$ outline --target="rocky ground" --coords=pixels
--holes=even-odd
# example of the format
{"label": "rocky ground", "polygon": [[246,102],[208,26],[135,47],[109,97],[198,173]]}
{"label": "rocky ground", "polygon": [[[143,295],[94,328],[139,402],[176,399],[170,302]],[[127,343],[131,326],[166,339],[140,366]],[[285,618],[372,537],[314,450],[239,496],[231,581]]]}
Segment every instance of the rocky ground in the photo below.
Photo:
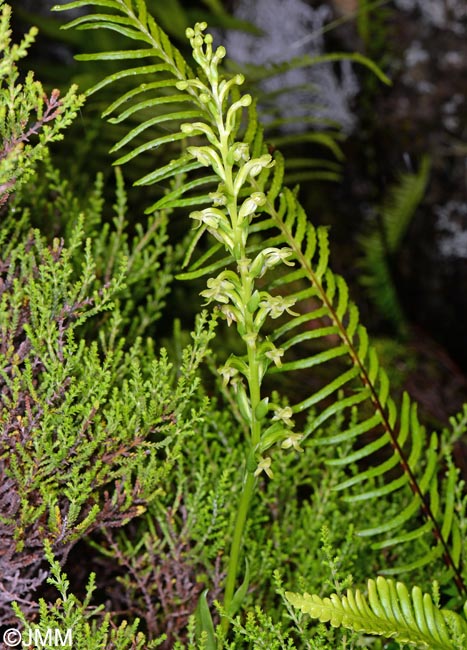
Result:
{"label": "rocky ground", "polygon": [[[431,173],[426,195],[415,216],[394,262],[396,280],[402,302],[412,326],[411,347],[418,360],[418,370],[409,377],[408,383],[414,397],[422,400],[433,414],[443,419],[466,400],[467,343],[465,334],[467,321],[467,7],[466,2],[398,0],[381,7],[388,12],[383,22],[375,25],[383,34],[386,41],[382,61],[393,82],[392,87],[374,93],[369,107],[364,105],[362,113],[357,99],[354,108],[359,120],[347,144],[347,162],[340,197],[334,204],[340,213],[337,239],[348,242],[349,230],[375,212],[368,207],[374,208],[397,173],[415,169],[423,154],[431,158]],[[333,39],[342,38],[344,45],[354,46],[359,38],[353,22],[336,29]],[[333,0],[335,15],[343,15],[352,9],[352,1]],[[341,259],[349,261],[349,254],[345,252]]]}

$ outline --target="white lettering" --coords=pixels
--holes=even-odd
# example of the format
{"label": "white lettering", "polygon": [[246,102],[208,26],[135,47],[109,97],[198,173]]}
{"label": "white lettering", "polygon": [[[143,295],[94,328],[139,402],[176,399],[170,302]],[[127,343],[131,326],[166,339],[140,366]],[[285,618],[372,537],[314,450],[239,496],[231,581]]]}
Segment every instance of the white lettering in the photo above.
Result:
{"label": "white lettering", "polygon": [[53,647],[72,647],[72,629],[70,628],[63,632],[57,628],[48,628],[44,631],[36,627],[25,630],[22,635],[22,639],[26,646],[32,646],[37,648],[41,648],[46,646]]}
{"label": "white lettering", "polygon": [[[64,637],[62,637],[62,635],[61,630],[57,629],[55,629],[55,646],[68,646],[72,647],[72,629],[68,628],[65,633]],[[60,640],[60,643],[58,643],[58,640]]]}

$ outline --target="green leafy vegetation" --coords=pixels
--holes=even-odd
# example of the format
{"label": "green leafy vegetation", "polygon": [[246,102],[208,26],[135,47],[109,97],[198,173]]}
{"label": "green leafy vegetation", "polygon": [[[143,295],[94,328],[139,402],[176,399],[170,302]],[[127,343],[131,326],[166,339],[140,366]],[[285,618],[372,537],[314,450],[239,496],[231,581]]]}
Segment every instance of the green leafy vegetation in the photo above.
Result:
{"label": "green leafy vegetation", "polygon": [[25,57],[37,34],[37,28],[31,28],[19,44],[12,44],[10,27],[11,13],[10,6],[2,3],[1,26],[0,24],[2,58],[0,68],[0,91],[1,95],[0,132],[1,145],[0,156],[0,205],[3,205],[14,188],[18,188],[33,173],[34,163],[43,157],[49,144],[62,138],[62,130],[71,123],[84,100],[84,96],[77,95],[77,87],[73,85],[62,99],[59,90],[54,89],[49,96],[45,93],[41,83],[35,79],[31,71],[22,82],[18,70],[18,62]]}
{"label": "green leafy vegetation", "polygon": [[335,594],[328,598],[322,599],[318,596],[286,594],[290,602],[312,616],[337,627],[342,625],[358,631],[363,630],[370,633],[395,638],[401,642],[413,645],[421,645],[433,648],[460,648],[465,644],[467,628],[464,618],[452,612],[435,607],[430,594],[422,594],[420,587],[413,587],[411,596],[404,585],[379,577],[376,581],[370,580],[368,584],[368,602],[359,590],[348,590],[347,595],[340,598]]}
{"label": "green leafy vegetation", "polygon": [[390,189],[387,199],[381,208],[379,218],[374,221],[368,233],[361,237],[362,259],[362,267],[361,282],[366,288],[370,297],[384,318],[390,322],[403,335],[406,329],[405,317],[397,295],[396,285],[391,268],[391,262],[394,267],[394,259],[402,244],[404,236],[416,210],[422,200],[428,182],[429,170],[429,162],[426,158],[421,161],[419,172],[415,173],[406,173],[402,175],[396,185]]}
{"label": "green leafy vegetation", "polygon": [[[329,230],[312,225],[300,201],[298,188],[288,188],[285,157],[267,145],[251,87],[243,93],[244,74],[224,70],[225,47],[216,47],[203,21],[185,31],[193,53],[190,60],[176,48],[160,25],[169,14],[152,16],[143,0],[78,0],[55,8],[81,10],[66,28],[118,33],[115,49],[78,56],[99,71],[99,61],[117,61],[121,68],[98,81],[86,94],[114,93],[102,116],[122,129],[112,151],[119,153],[110,201],[101,173],[84,193],[53,162],[47,148],[58,132],[15,155],[5,134],[5,196],[0,233],[0,427],[0,624],[43,632],[52,627],[72,631],[72,648],[230,650],[245,648],[319,650],[416,646],[450,650],[465,647],[467,623],[463,611],[467,592],[465,568],[466,497],[452,450],[465,433],[465,410],[440,432],[427,432],[408,393],[396,399],[344,279],[330,270]],[[388,254],[397,248],[427,182],[428,166],[424,162],[418,175],[404,177],[382,213]],[[389,270],[378,234],[365,240],[366,270],[381,269],[371,286],[377,304],[388,305],[381,279]],[[6,93],[0,99],[20,142],[30,136],[21,97],[9,107]],[[125,186],[124,171],[136,165],[136,187],[156,189],[139,215]],[[73,92],[54,117],[61,128],[67,126],[83,99]],[[4,58],[12,57],[8,31],[9,7],[2,1]],[[333,149],[333,137],[316,131],[315,139]],[[27,111],[43,115],[38,99]],[[376,65],[355,55],[383,79]],[[386,315],[396,318],[392,296]]]}

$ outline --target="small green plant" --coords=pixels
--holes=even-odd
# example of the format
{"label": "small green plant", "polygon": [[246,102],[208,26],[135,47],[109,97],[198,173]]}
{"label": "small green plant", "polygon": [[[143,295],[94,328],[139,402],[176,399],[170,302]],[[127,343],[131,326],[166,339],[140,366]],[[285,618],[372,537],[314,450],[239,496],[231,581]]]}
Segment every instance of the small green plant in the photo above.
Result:
{"label": "small green plant", "polygon": [[[8,171],[8,203],[2,218],[0,237],[0,506],[1,571],[0,624],[13,621],[13,600],[21,601],[23,615],[31,623],[37,615],[47,627],[44,604],[38,605],[29,596],[43,587],[47,576],[46,561],[65,561],[74,546],[93,531],[123,525],[146,511],[149,503],[163,492],[161,482],[179,457],[183,439],[191,435],[203,407],[191,399],[200,384],[195,372],[205,355],[215,322],[200,317],[193,345],[181,350],[177,375],[164,350],[157,355],[151,342],[143,342],[139,335],[158,319],[171,277],[172,250],[167,244],[164,216],[149,221],[147,229],[137,228],[130,239],[126,217],[127,201],[122,175],[118,171],[112,230],[104,221],[101,175],[87,195],[78,199],[49,160],[47,146],[73,118],[73,109],[85,100],[71,91],[65,104],[56,101],[56,129],[46,130],[36,147],[17,148],[7,136],[3,169]],[[22,85],[14,86],[18,72],[12,67],[10,92],[0,95],[8,129],[30,137],[27,120],[30,111],[41,113],[42,95],[22,96]],[[8,26],[10,8],[3,4],[3,44],[9,63],[25,53],[27,39],[19,49],[10,45]],[[65,238],[48,236],[30,226],[33,214],[37,224],[64,230]],[[149,279],[143,303],[133,286]],[[99,341],[88,338],[97,325]],[[133,314],[140,314],[133,328]],[[39,86],[27,76],[38,93]]]}
{"label": "small green plant", "polygon": [[82,602],[70,592],[70,583],[53,554],[50,543],[45,543],[45,555],[50,565],[50,576],[46,581],[59,592],[60,596],[51,606],[43,599],[39,600],[40,622],[32,625],[31,621],[25,618],[24,613],[16,603],[13,607],[16,615],[23,627],[22,632],[23,643],[29,640],[38,645],[44,645],[48,642],[59,644],[63,647],[73,648],[73,650],[97,650],[103,648],[117,648],[121,650],[142,650],[145,646],[145,636],[137,631],[138,619],[129,626],[125,621],[117,627],[113,626],[109,615],[101,612],[102,608],[90,607],[91,598],[96,587],[94,573],[90,577],[86,589],[86,595]]}
{"label": "small green plant", "polygon": [[72,121],[77,111],[84,101],[84,95],[77,95],[77,87],[73,85],[64,97],[60,97],[60,92],[55,88],[48,97],[40,82],[29,72],[21,82],[17,63],[25,57],[37,34],[37,29],[33,27],[19,44],[12,44],[10,24],[11,16],[11,7],[0,0],[0,49],[2,55],[0,69],[0,206],[6,202],[10,193],[21,185],[34,172],[34,164],[44,156],[49,144],[62,138],[62,132]]}
{"label": "small green plant", "polygon": [[[4,237],[6,280],[1,314],[4,337],[4,440],[0,461],[4,464],[6,517],[1,518],[12,550],[6,561],[34,568],[24,572],[24,595],[44,582],[38,573],[45,556],[52,565],[55,585],[63,590],[63,578],[50,550],[63,560],[71,545],[84,538],[108,560],[117,560],[126,603],[133,600],[154,643],[178,649],[293,648],[357,648],[356,635],[310,625],[292,606],[339,627],[447,650],[462,646],[466,625],[462,615],[437,607],[441,598],[451,597],[450,608],[461,610],[466,593],[463,543],[466,525],[464,489],[450,455],[453,439],[465,431],[465,417],[455,421],[452,434],[427,435],[407,394],[397,405],[344,280],[330,271],[328,230],[311,225],[297,194],[284,185],[284,160],[279,152],[269,153],[251,94],[242,92],[243,74],[227,75],[221,69],[225,48],[215,48],[203,22],[187,30],[196,68],[195,72],[148,12],[144,0],[76,0],[59,9],[95,7],[99,12],[79,15],[69,26],[114,31],[144,46],[81,56],[88,60],[131,61],[130,66],[103,79],[90,93],[128,78],[142,83],[116,97],[104,114],[124,126],[129,118],[142,117],[115,146],[121,165],[151,156],[154,149],[169,147],[171,162],[146,172],[137,185],[167,184],[167,191],[147,208],[149,227],[137,231],[134,246],[127,245],[124,181],[118,171],[114,230],[100,226],[99,192],[92,194],[89,238],[85,244],[83,218],[69,228],[70,240],[49,242],[38,232],[25,243],[23,230],[10,217]],[[163,298],[139,312],[130,290],[153,272],[167,288],[173,267],[163,267],[167,218],[183,219],[188,208],[193,224],[178,281],[205,283],[199,291],[207,310],[198,317],[193,344],[179,354],[175,369],[166,352],[137,337],[149,327],[132,326],[132,316],[140,321],[160,313]],[[369,583],[369,605],[340,563],[358,567],[358,579],[412,570],[420,581],[428,564],[440,584],[436,607],[418,584],[411,591],[383,577]],[[307,590],[306,582],[329,571],[337,594],[328,599],[321,593],[310,596],[285,591],[277,569],[280,564],[299,592]],[[208,358],[217,375],[207,400],[197,371],[211,346],[233,342]],[[115,641],[92,630],[91,642],[126,648],[127,634]],[[57,607],[40,605],[40,624],[57,615]],[[337,531],[342,548],[334,558],[328,531]],[[160,225],[164,243],[159,250],[151,238]],[[69,599],[81,622],[86,615],[78,600]],[[349,506],[368,506],[355,523]],[[89,323],[97,317],[101,331],[94,341]],[[310,561],[306,556],[321,540],[324,549]],[[64,476],[57,470],[71,457]],[[151,251],[145,265],[139,253]],[[182,336],[176,334],[174,346],[178,351]],[[145,642],[135,636],[134,648]],[[293,539],[298,550],[286,547]]]}

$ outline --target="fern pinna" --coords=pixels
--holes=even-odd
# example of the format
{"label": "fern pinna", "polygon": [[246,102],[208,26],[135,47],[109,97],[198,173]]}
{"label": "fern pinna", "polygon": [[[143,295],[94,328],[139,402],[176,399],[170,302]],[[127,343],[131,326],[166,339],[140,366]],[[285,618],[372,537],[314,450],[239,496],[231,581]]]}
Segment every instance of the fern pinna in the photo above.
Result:
{"label": "fern pinna", "polygon": [[368,599],[358,590],[347,590],[345,597],[332,594],[330,598],[321,598],[317,595],[286,593],[288,601],[303,612],[323,622],[330,622],[333,627],[341,626],[354,630],[392,638],[401,643],[431,648],[433,650],[460,650],[464,648],[467,637],[467,624],[464,618],[450,610],[439,610],[428,593],[423,594],[419,587],[414,587],[410,594],[404,585],[379,576],[376,581],[368,580]]}
{"label": "fern pinna", "polygon": [[[209,303],[214,303],[230,326],[234,324],[247,349],[243,357],[232,355],[220,370],[226,384],[230,382],[243,416],[250,426],[250,445],[246,460],[245,497],[234,532],[234,545],[239,544],[255,482],[260,472],[273,475],[273,451],[279,447],[301,451],[304,445],[338,445],[352,443],[353,450],[330,462],[341,467],[345,476],[338,488],[350,503],[373,502],[404,490],[407,494],[404,510],[375,526],[360,530],[360,535],[377,539],[373,545],[380,549],[416,542],[422,554],[408,564],[384,570],[388,574],[421,567],[442,557],[461,595],[467,594],[462,571],[462,546],[455,501],[457,471],[451,462],[443,460],[437,434],[428,436],[418,420],[416,407],[405,394],[399,408],[390,396],[388,376],[379,364],[343,278],[334,274],[328,266],[329,248],[327,230],[310,225],[295,192],[283,186],[284,164],[280,153],[268,154],[252,97],[240,93],[243,76],[220,77],[218,66],[225,54],[224,48],[213,49],[211,35],[205,35],[205,23],[187,31],[198,68],[195,74],[148,13],[143,0],[77,0],[59,9],[96,7],[106,12],[83,15],[68,24],[79,29],[110,29],[144,44],[144,48],[84,55],[87,60],[118,59],[132,62],[131,66],[104,79],[89,92],[128,77],[142,82],[116,99],[104,114],[118,123],[140,115],[142,120],[113,149],[128,151],[116,162],[120,165],[163,145],[180,141],[182,148],[169,163],[144,175],[136,184],[143,185],[172,181],[171,189],[147,211],[208,206],[189,215],[199,223],[186,257],[191,267],[179,277],[187,280],[208,275],[207,289],[201,293]],[[286,407],[264,389],[264,375],[288,375],[301,385],[304,373],[321,366],[311,393]],[[320,427],[337,415],[345,424],[345,431],[328,438],[320,436]],[[238,569],[238,552],[228,572],[225,605],[234,605],[233,587]],[[197,241],[206,231],[215,238],[211,248],[196,260]],[[153,132],[163,123],[171,132],[154,137]],[[145,137],[135,148],[134,139]],[[270,319],[278,319],[274,329]]]}

